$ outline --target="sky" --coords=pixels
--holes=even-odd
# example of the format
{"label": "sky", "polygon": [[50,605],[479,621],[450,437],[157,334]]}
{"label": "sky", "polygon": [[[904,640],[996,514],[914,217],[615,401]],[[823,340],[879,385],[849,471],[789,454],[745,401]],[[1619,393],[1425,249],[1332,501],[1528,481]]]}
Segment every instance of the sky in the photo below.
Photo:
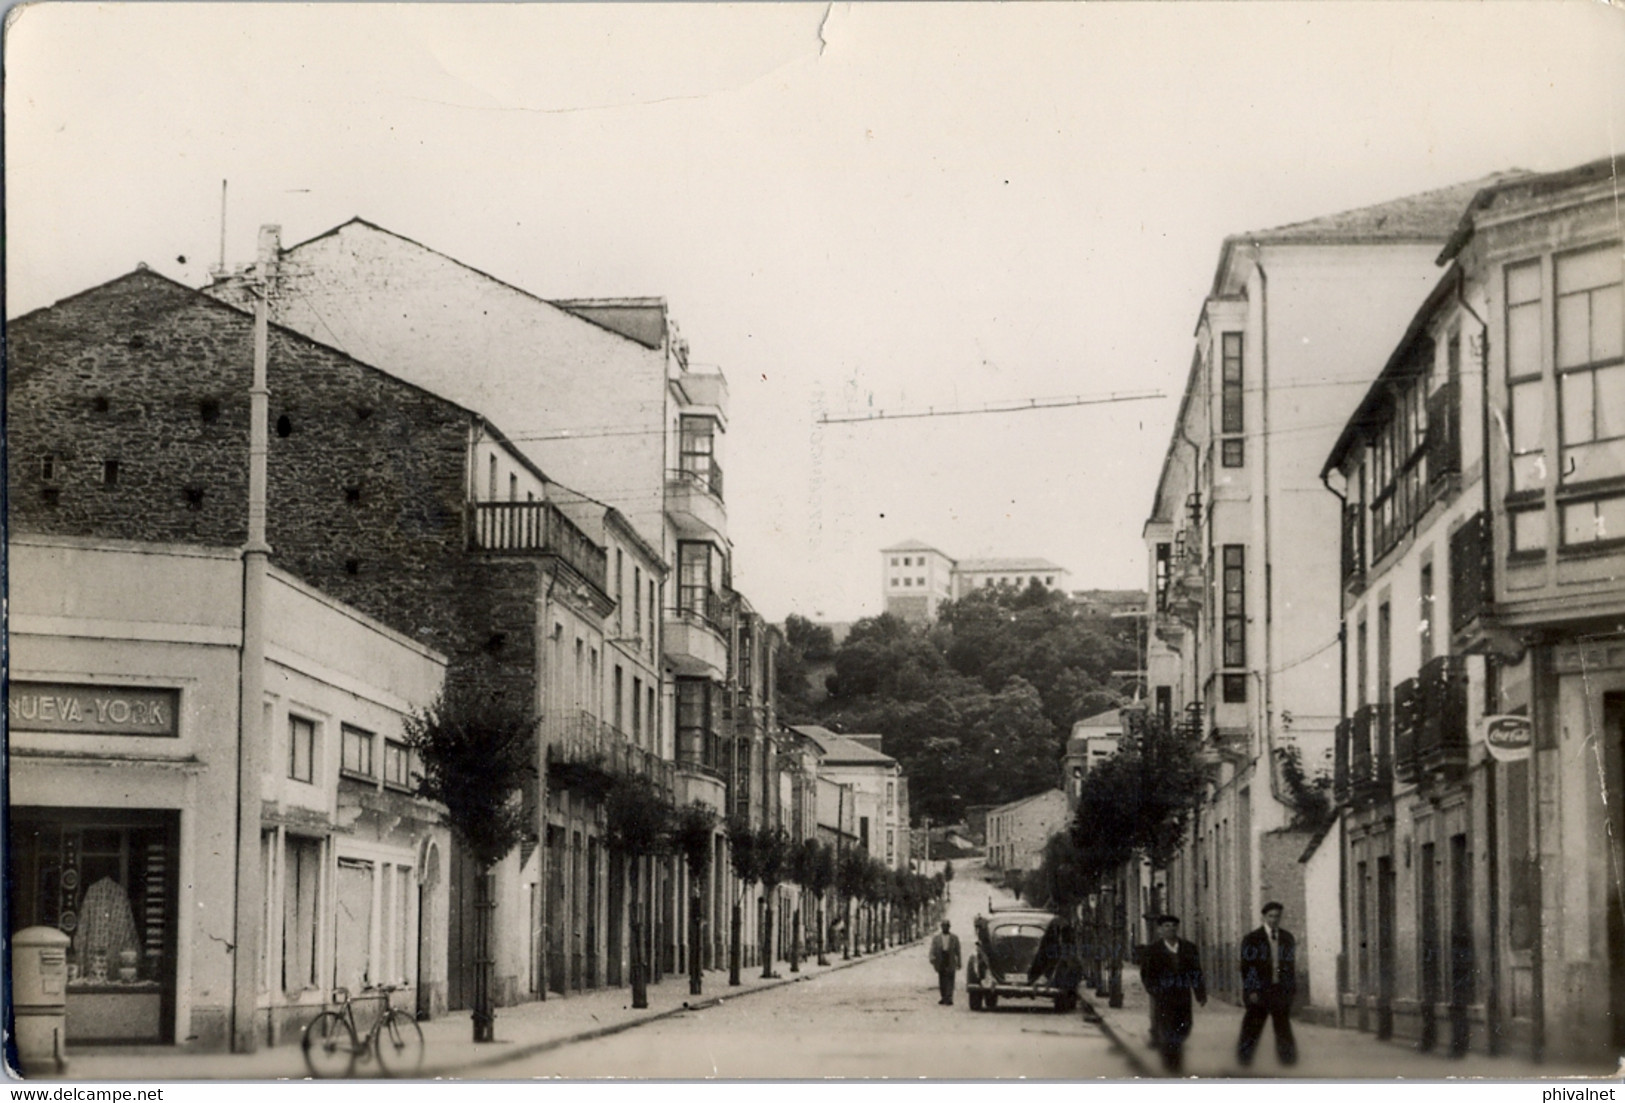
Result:
{"label": "sky", "polygon": [[[667,299],[696,365],[721,368],[731,383],[730,426],[722,449],[736,585],[763,614],[846,622],[881,612],[881,547],[915,537],[957,558],[1044,557],[1068,568],[1073,588],[1145,587],[1145,522],[1192,352],[1192,331],[1225,235],[1313,218],[1516,167],[1551,171],[1615,153],[1625,132],[1625,12],[1597,2],[893,4],[288,4],[42,3],[11,9],[5,44],[6,318],[122,275],[140,263],[197,287],[221,255],[221,180],[230,181],[224,231],[227,264],[251,261],[258,225],[276,222],[290,245],[358,215],[549,299],[652,294]],[[1166,397],[1033,411],[826,424],[820,418],[1152,391]]]}

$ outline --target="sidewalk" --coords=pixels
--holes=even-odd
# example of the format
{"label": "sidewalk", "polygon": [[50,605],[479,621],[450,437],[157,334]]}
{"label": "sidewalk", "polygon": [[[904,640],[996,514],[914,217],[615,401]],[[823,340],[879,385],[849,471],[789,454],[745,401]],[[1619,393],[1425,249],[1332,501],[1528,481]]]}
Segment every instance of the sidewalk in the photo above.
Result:
{"label": "sidewalk", "polygon": [[[1604,1065],[1590,1067],[1538,1064],[1513,1056],[1491,1057],[1473,1053],[1458,1061],[1438,1053],[1419,1053],[1404,1041],[1383,1041],[1357,1030],[1292,1022],[1300,1060],[1292,1069],[1283,1069],[1275,1058],[1273,1029],[1267,1024],[1251,1069],[1241,1069],[1234,1052],[1243,1014],[1242,1009],[1211,997],[1206,1007],[1196,1006],[1192,1033],[1184,1048],[1184,1076],[1198,1077],[1322,1078],[1331,1079],[1537,1079],[1567,1076],[1617,1076],[1618,1069]],[[1110,1038],[1122,1048],[1141,1076],[1165,1076],[1159,1054],[1149,1046],[1149,999],[1132,968],[1123,974],[1124,1007],[1108,1008],[1106,1000],[1085,991],[1085,1010],[1099,1016]]]}
{"label": "sidewalk", "polygon": [[[775,962],[775,978],[762,980],[759,966],[741,971],[741,986],[729,987],[726,969],[705,972],[702,996],[689,996],[687,975],[668,975],[648,988],[648,1009],[632,1010],[630,987],[605,989],[500,1008],[496,1012],[494,1043],[474,1044],[469,1011],[459,1011],[421,1024],[427,1045],[422,1078],[456,1077],[464,1069],[498,1066],[558,1047],[611,1034],[744,995],[785,986],[919,947],[918,941],[844,961],[836,953],[827,967],[803,960],[800,973],[791,973],[787,962]],[[289,1043],[250,1054],[191,1054],[173,1047],[100,1047],[70,1052],[66,1079],[78,1081],[272,1080],[308,1078],[297,1038]],[[357,1076],[377,1076],[377,1065],[371,1062],[358,1066]]]}

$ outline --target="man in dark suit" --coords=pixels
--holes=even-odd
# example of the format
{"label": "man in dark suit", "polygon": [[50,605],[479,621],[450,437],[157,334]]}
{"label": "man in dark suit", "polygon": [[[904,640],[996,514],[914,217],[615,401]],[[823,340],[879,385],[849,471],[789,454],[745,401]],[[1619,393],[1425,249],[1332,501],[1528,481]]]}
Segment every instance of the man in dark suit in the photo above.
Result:
{"label": "man in dark suit", "polygon": [[1240,948],[1240,964],[1245,1010],[1237,1046],[1237,1058],[1242,1067],[1249,1067],[1261,1037],[1265,1019],[1270,1018],[1274,1031],[1277,1055],[1281,1066],[1295,1065],[1297,1054],[1289,1017],[1296,989],[1295,940],[1289,932],[1279,927],[1284,905],[1272,900],[1262,908],[1263,925],[1244,936]]}
{"label": "man in dark suit", "polygon": [[1192,999],[1205,1006],[1207,994],[1197,946],[1178,936],[1179,919],[1171,914],[1158,917],[1158,939],[1144,949],[1141,971],[1142,982],[1152,1001],[1153,1028],[1165,1069],[1176,1074],[1181,1071],[1183,1045],[1191,1030],[1193,1014]]}
{"label": "man in dark suit", "polygon": [[933,938],[929,951],[929,959],[939,978],[939,1004],[952,1005],[956,974],[961,964],[961,948],[957,936],[952,934],[950,922],[943,919],[940,933]]}

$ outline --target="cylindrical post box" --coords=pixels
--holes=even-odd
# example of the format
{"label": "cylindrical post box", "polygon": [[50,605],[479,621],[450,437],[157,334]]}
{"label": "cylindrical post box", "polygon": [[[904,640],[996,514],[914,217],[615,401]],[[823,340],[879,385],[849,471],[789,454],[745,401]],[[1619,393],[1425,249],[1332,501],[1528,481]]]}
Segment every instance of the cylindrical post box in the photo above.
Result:
{"label": "cylindrical post box", "polygon": [[23,1074],[30,1077],[60,1074],[67,1069],[65,1038],[68,936],[55,928],[37,926],[20,930],[12,939],[12,987],[18,1059]]}

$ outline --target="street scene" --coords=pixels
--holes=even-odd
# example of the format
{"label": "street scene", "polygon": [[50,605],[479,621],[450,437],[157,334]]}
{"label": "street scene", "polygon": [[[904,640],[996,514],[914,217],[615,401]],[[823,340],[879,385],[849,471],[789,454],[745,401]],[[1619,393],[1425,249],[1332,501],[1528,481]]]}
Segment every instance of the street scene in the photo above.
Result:
{"label": "street scene", "polygon": [[6,44],[6,1072],[15,1079],[84,1081],[981,1080],[1618,1078],[1625,1049],[1625,244],[1612,118],[1625,103],[1625,18],[1603,4],[37,5],[12,9]]}

